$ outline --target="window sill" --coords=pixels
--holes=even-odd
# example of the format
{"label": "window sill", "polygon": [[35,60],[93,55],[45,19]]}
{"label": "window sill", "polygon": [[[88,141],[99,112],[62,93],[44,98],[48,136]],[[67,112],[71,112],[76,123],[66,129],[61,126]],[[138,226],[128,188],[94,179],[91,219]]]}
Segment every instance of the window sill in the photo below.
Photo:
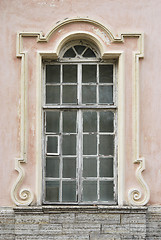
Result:
{"label": "window sill", "polygon": [[24,213],[28,214],[33,213],[37,213],[39,214],[44,213],[48,214],[53,213],[69,213],[67,212],[74,213],[82,213],[80,212],[87,213],[129,213],[144,213],[147,211],[147,207],[145,206],[107,206],[103,205],[87,206],[71,206],[67,205],[63,206],[57,206],[59,205],[53,206],[50,205],[46,206],[42,206],[34,207],[36,206],[22,207],[16,207],[13,209],[15,213]]}

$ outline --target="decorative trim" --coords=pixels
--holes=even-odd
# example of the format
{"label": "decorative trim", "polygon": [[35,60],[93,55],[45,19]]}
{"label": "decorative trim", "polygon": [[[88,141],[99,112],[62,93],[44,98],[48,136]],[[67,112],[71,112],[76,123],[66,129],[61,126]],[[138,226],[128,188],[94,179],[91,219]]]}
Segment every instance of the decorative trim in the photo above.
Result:
{"label": "decorative trim", "polygon": [[142,194],[140,190],[134,188],[130,190],[129,191],[128,195],[129,201],[130,204],[135,205],[143,205],[147,204],[150,198],[150,191],[148,186],[144,180],[142,176],[142,173],[145,169],[145,161],[142,157],[141,159],[138,159],[134,161],[135,164],[138,163],[140,164],[136,171],[136,177],[141,186],[144,190],[144,197],[142,200]]}
{"label": "decorative trim", "polygon": [[[139,58],[143,58],[144,57],[144,53],[145,52],[141,51],[140,52],[136,52],[134,55],[135,66],[133,76],[134,74],[133,89],[133,133],[134,139],[133,137],[134,159],[133,163],[136,164],[140,163],[139,164],[135,174],[138,181],[144,191],[144,197],[142,197],[142,192],[138,189],[134,189],[129,190],[128,195],[128,199],[130,204],[135,205],[145,205],[149,202],[150,196],[150,190],[147,184],[144,180],[142,176],[142,173],[145,169],[145,160],[144,158],[140,158],[140,154],[139,145],[140,147],[139,141],[140,143],[139,134],[140,130],[139,129],[139,112],[140,114],[139,107]],[[140,41],[140,48],[143,49],[142,45],[143,45],[144,36],[142,34],[142,44]]]}
{"label": "decorative trim", "polygon": [[[111,33],[111,31],[101,24],[93,20],[82,18],[77,18],[73,19],[68,19],[62,22],[60,22],[49,31],[45,36],[40,32],[19,32],[17,35],[17,57],[22,58],[21,75],[21,138],[21,158],[16,159],[15,170],[18,171],[19,175],[12,189],[11,195],[13,202],[17,205],[30,205],[33,200],[33,195],[31,191],[26,189],[22,189],[18,195],[19,187],[20,187],[25,176],[23,168],[21,167],[21,163],[27,163],[27,155],[26,157],[27,149],[26,143],[27,141],[27,133],[28,131],[26,122],[27,110],[27,97],[26,99],[27,91],[26,85],[27,79],[27,69],[26,65],[27,59],[27,54],[23,50],[23,44],[22,37],[37,37],[37,42],[48,42],[51,36],[55,31],[68,24],[78,22],[83,22],[91,24],[102,29],[102,31],[106,33],[109,38],[111,42],[115,42],[120,43],[124,42],[124,37],[138,37],[138,52],[134,52],[134,77],[133,84],[134,88],[133,97],[133,129],[134,135],[133,139],[134,155],[134,164],[139,163],[139,166],[136,171],[136,177],[138,181],[143,189],[144,193],[144,199],[141,200],[141,193],[139,190],[135,189],[130,190],[128,196],[130,204],[137,205],[145,205],[149,201],[150,195],[150,191],[142,176],[142,173],[145,169],[145,162],[143,158],[139,158],[139,59],[144,56],[144,37],[142,33],[123,33],[116,37]],[[121,56],[120,66],[121,72],[120,74],[122,83],[121,88],[124,89],[124,70],[122,69],[123,65],[123,55],[117,51],[115,52],[111,52],[103,53],[102,56],[103,58],[110,57],[117,57]],[[120,153],[120,164],[119,168],[123,170],[123,165],[122,167],[124,156],[123,146],[123,142],[120,141],[120,147],[119,149]],[[123,131],[124,126],[123,122],[124,114],[124,104],[122,103],[119,111],[123,111],[123,113],[119,112],[122,116],[122,120],[120,122],[120,130]],[[47,56],[49,55],[54,58],[58,55],[58,51],[62,42],[57,47],[56,52],[46,52],[43,54]],[[119,193],[123,188],[124,184],[124,180],[123,176],[120,176]],[[123,204],[123,195],[122,193],[118,203],[121,205]],[[123,132],[120,136],[120,140],[124,139]],[[41,65],[40,61],[41,57],[38,57],[38,65]],[[40,113],[37,105],[38,117]],[[123,99],[123,96],[120,92],[120,98]],[[41,56],[40,52],[38,55]],[[41,79],[40,75],[38,78]],[[87,35],[87,32],[84,33]],[[40,143],[40,140],[37,141]],[[19,194],[19,198],[17,197]]]}

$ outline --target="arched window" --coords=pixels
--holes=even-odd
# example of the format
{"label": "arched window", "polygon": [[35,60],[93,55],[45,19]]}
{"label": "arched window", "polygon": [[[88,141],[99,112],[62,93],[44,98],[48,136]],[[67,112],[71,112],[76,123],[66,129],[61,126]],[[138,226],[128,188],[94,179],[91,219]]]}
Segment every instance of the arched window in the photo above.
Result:
{"label": "arched window", "polygon": [[43,105],[44,119],[43,129],[44,135],[44,170],[43,177],[44,181],[43,188],[44,195],[43,202],[47,204],[56,203],[66,203],[79,204],[83,203],[94,204],[104,203],[108,204],[117,203],[117,152],[116,133],[117,128],[116,79],[116,63],[113,61],[104,61],[100,58],[100,54],[96,46],[83,40],[73,41],[68,43],[61,49],[58,60],[54,61],[46,60],[44,63],[45,74],[44,87],[44,107]]}

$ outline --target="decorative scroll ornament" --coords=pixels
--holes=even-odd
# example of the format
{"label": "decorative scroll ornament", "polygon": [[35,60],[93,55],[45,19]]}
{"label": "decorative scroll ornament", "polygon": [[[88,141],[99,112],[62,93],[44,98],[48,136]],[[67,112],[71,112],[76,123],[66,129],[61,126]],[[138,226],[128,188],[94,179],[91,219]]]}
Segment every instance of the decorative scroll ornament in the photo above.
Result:
{"label": "decorative scroll ornament", "polygon": [[21,166],[21,163],[25,163],[25,160],[23,159],[16,159],[15,164],[15,169],[19,174],[15,183],[13,186],[11,193],[11,197],[13,201],[16,205],[30,205],[32,202],[34,198],[33,194],[30,190],[26,189],[21,189],[19,193],[19,189],[24,178],[25,174],[24,170]]}
{"label": "decorative scroll ornament", "polygon": [[142,176],[142,173],[145,169],[145,160],[143,159],[139,159],[134,162],[134,163],[138,163],[140,164],[136,171],[136,177],[138,181],[142,187],[144,191],[144,196],[142,199],[142,194],[140,190],[136,189],[131,189],[128,194],[129,203],[133,205],[146,205],[148,202],[150,198],[150,191],[148,186],[144,180]]}

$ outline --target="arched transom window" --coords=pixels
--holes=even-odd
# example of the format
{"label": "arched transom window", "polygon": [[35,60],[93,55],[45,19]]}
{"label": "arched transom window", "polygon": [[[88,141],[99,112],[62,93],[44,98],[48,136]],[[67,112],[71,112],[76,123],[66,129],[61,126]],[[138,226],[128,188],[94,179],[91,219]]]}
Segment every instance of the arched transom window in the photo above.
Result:
{"label": "arched transom window", "polygon": [[43,111],[44,115],[43,119],[44,147],[43,151],[44,159],[44,166],[43,177],[44,181],[43,188],[43,202],[47,204],[55,203],[68,204],[101,203],[111,204],[117,202],[117,157],[116,132],[117,128],[116,123],[117,110],[116,101],[116,63],[113,61],[104,61],[100,58],[100,54],[96,46],[83,40],[70,42],[63,47],[60,53],[58,61],[50,61],[50,59],[44,62],[45,75],[44,84],[44,100]]}

